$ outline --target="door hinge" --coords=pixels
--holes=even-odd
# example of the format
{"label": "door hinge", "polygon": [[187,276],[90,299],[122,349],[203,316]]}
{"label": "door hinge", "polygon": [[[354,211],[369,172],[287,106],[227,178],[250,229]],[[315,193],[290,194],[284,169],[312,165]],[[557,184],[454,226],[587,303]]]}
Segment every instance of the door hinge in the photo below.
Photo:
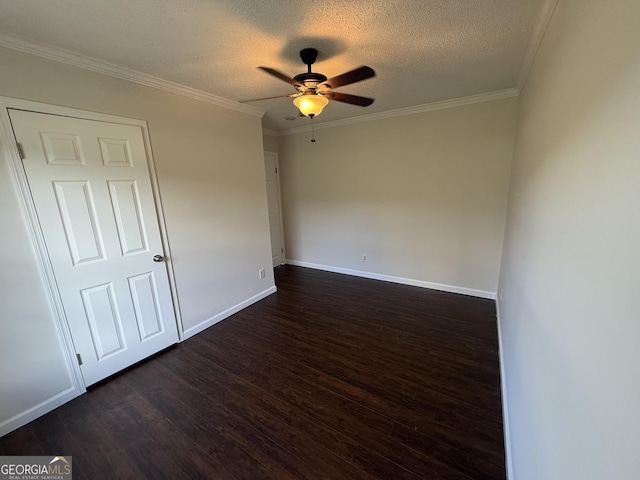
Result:
{"label": "door hinge", "polygon": [[24,154],[23,149],[20,143],[16,143],[16,144],[20,159],[23,160],[25,159],[25,155]]}
{"label": "door hinge", "polygon": [[81,357],[82,356],[78,353],[75,355],[77,356],[78,364],[81,366],[83,363]]}
{"label": "door hinge", "polygon": [[283,248],[281,248],[281,253],[283,253]]}
{"label": "door hinge", "polygon": [[277,175],[278,171],[277,166],[275,169],[275,172]]}

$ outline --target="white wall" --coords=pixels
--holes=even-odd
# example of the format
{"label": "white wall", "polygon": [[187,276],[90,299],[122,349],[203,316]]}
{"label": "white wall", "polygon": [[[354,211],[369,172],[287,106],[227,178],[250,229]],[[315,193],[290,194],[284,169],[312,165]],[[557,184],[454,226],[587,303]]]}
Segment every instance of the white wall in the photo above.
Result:
{"label": "white wall", "polygon": [[459,286],[464,292],[492,295],[496,290],[504,229],[509,174],[513,147],[517,98],[508,98],[453,108],[316,130],[317,143],[310,143],[310,132],[279,137],[282,198],[287,255],[290,260],[355,272],[365,272],[399,281],[414,280],[433,286]]}
{"label": "white wall", "polygon": [[[0,95],[133,118],[147,120],[164,211],[185,335],[193,334],[228,314],[231,310],[274,289],[267,210],[260,118],[0,47]],[[60,378],[67,374],[53,331],[53,321],[39,277],[33,252],[6,159],[1,157],[3,164],[0,173],[2,248],[0,252],[0,280],[2,287],[0,353],[0,424],[17,413],[48,399],[51,392],[39,383],[45,370],[51,377]],[[258,280],[259,268],[266,268],[267,279]],[[9,367],[12,375],[4,374]]]}
{"label": "white wall", "polygon": [[521,100],[504,251],[500,281],[505,293],[499,307],[501,338],[511,457],[511,478],[516,480],[619,479],[640,479],[640,373],[640,27],[640,1],[560,0],[528,79]]}

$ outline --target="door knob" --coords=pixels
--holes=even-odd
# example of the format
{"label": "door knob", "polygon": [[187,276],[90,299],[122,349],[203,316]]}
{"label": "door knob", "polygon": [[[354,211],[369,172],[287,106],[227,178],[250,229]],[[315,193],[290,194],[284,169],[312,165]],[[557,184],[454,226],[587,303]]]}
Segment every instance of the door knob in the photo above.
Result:
{"label": "door knob", "polygon": [[162,255],[156,255],[153,257],[153,261],[156,262],[163,262],[164,258]]}

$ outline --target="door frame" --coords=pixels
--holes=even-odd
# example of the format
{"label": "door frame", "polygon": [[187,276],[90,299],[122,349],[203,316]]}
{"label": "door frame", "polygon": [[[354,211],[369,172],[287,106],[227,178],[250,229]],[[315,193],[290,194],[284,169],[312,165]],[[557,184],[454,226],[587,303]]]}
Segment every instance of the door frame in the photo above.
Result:
{"label": "door frame", "polygon": [[23,217],[27,220],[28,233],[34,247],[41,278],[44,284],[47,298],[61,345],[65,354],[67,367],[71,375],[77,397],[86,391],[86,386],[77,360],[70,329],[65,314],[50,260],[47,251],[43,233],[37,217],[36,210],[11,125],[8,108],[82,119],[136,126],[141,128],[161,238],[165,255],[165,260],[175,316],[179,342],[183,341],[183,330],[171,253],[167,233],[149,135],[146,121],[70,108],[8,97],[0,96],[0,158],[10,164],[14,183],[17,187]]}
{"label": "door frame", "polygon": [[283,265],[287,263],[286,258],[286,249],[284,233],[284,223],[282,211],[281,189],[280,178],[280,173],[281,171],[279,163],[279,156],[278,152],[268,151],[264,151],[262,156],[269,154],[274,155],[277,172],[275,177],[277,186],[278,205],[278,209],[280,218],[280,229],[282,252],[282,263],[279,265]]}

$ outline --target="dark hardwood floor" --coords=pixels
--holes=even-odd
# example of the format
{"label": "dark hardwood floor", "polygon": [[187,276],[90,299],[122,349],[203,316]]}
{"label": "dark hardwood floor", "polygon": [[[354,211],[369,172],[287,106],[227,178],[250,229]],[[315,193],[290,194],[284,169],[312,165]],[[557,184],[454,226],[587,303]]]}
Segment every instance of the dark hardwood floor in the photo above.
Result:
{"label": "dark hardwood floor", "polygon": [[495,310],[494,301],[289,266],[276,268],[278,292],[167,351],[116,376],[47,415],[0,439],[0,455],[73,455],[74,479],[145,478],[196,479],[429,479],[468,480],[505,478]]}

